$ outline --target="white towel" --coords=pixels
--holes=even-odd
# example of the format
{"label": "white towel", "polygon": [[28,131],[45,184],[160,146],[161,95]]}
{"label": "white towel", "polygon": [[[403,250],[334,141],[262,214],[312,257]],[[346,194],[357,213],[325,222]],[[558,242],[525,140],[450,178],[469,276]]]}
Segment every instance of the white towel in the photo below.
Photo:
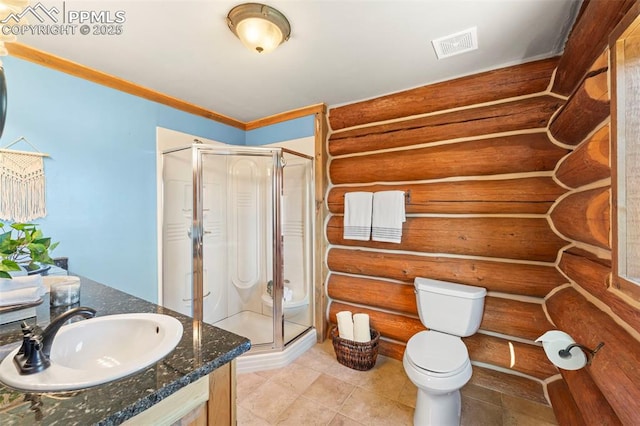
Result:
{"label": "white towel", "polygon": [[374,193],[373,200],[372,227],[372,240],[375,241],[397,243],[401,243],[402,233],[402,224],[406,221],[405,212],[405,197],[403,191],[382,191]]}
{"label": "white towel", "polygon": [[370,239],[372,218],[372,205],[373,193],[369,192],[350,192],[345,194],[344,205],[345,203],[344,214],[344,226],[343,239],[367,241]]}
{"label": "white towel", "polygon": [[350,340],[354,340],[354,330],[352,317],[352,313],[349,311],[341,311],[336,314],[337,318],[339,337],[345,339]]}
{"label": "white towel", "polygon": [[40,287],[30,287],[26,288],[14,290],[0,292],[0,306],[7,306],[16,305],[35,302],[40,299],[39,291]]}
{"label": "white towel", "polygon": [[369,322],[369,314],[358,313],[353,315],[354,331],[354,342],[369,342],[371,339],[370,329]]}
{"label": "white towel", "polygon": [[40,292],[39,296],[41,296],[46,292],[43,283],[43,277],[39,274],[28,276],[18,276],[11,279],[0,279],[0,293],[10,291],[33,287],[40,287],[39,293]]}

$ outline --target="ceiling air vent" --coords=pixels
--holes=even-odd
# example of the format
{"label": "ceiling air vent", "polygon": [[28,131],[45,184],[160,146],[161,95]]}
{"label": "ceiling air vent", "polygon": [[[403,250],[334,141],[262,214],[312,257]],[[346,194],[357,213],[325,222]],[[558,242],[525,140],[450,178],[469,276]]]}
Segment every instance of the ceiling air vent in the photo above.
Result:
{"label": "ceiling air vent", "polygon": [[432,40],[432,44],[435,50],[438,59],[442,59],[474,50],[478,49],[477,36],[477,26],[469,29],[453,34]]}

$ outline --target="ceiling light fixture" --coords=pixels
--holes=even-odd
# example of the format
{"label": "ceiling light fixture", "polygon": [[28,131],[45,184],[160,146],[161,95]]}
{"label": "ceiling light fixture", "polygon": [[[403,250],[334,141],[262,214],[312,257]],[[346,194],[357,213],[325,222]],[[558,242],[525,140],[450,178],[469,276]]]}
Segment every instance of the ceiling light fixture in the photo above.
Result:
{"label": "ceiling light fixture", "polygon": [[227,23],[230,29],[242,42],[248,49],[260,53],[267,53],[272,51],[285,41],[289,39],[291,30],[289,22],[285,16],[277,10],[269,6],[258,3],[246,3],[234,7],[229,13],[227,17]]}

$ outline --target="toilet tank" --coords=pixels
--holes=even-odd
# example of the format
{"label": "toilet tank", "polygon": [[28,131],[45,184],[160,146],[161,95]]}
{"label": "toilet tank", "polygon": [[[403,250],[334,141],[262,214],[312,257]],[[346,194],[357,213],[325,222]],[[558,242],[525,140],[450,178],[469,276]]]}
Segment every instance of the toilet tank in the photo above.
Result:
{"label": "toilet tank", "polygon": [[457,336],[464,337],[474,334],[479,328],[483,314],[484,300],[486,293],[486,288],[459,284],[426,278],[415,277],[414,282],[418,312],[422,323],[429,329]]}

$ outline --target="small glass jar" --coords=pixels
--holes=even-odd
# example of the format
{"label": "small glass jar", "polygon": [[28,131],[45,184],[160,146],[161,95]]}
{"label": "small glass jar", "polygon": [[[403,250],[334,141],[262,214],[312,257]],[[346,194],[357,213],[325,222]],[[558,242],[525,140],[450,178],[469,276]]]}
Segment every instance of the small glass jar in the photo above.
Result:
{"label": "small glass jar", "polygon": [[80,277],[68,276],[66,277],[56,277],[57,279],[50,284],[50,307],[69,306],[80,302]]}

